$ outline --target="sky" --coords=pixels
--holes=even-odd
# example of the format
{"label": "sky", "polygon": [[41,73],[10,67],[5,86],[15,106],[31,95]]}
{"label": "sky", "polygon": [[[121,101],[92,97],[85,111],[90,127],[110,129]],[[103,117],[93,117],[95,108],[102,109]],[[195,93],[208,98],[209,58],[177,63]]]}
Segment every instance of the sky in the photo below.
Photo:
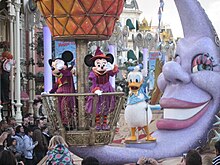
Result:
{"label": "sky", "polygon": [[[174,37],[183,37],[182,27],[180,21],[178,13],[176,7],[174,3],[174,0],[164,0],[165,5],[164,6],[164,10],[162,14],[162,18],[163,24],[169,24],[173,32]],[[140,18],[140,21],[142,21],[144,17],[146,18],[149,23],[152,18],[152,25],[158,25],[158,12],[159,4],[160,0],[137,0],[138,5],[140,10],[143,12]],[[220,0],[198,0],[201,4],[202,6],[205,10],[208,16],[216,30],[219,36],[220,36]]]}

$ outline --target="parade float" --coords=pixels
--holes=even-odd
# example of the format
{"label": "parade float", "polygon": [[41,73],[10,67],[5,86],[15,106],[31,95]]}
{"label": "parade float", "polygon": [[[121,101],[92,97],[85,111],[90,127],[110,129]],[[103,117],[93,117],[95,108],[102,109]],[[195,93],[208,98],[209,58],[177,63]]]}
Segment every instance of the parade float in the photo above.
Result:
{"label": "parade float", "polygon": [[[61,96],[74,96],[78,98],[76,118],[76,131],[65,131],[62,127],[60,119],[60,115],[57,111],[54,100],[54,97],[60,96],[58,94],[50,95],[44,95],[45,105],[51,114],[50,118],[56,130],[60,129],[67,141],[71,146],[84,144],[84,147],[70,147],[70,150],[81,157],[94,156],[103,164],[118,164],[135,163],[141,156],[151,157],[158,159],[169,157],[179,156],[191,149],[204,145],[207,141],[207,135],[215,121],[215,116],[219,110],[220,100],[219,83],[220,79],[219,52],[219,39],[212,25],[205,12],[197,0],[174,0],[179,13],[183,28],[184,34],[184,38],[178,41],[175,59],[167,63],[163,66],[162,71],[158,78],[158,87],[163,94],[160,100],[160,104],[164,111],[163,118],[157,122],[157,126],[158,130],[154,132],[152,136],[156,138],[156,142],[141,144],[132,144],[122,147],[106,145],[98,146],[94,144],[106,144],[110,143],[114,133],[114,129],[120,112],[122,97],[121,93],[103,93],[103,95],[113,95],[118,96],[116,110],[113,111],[111,122],[111,128],[109,132],[101,131],[97,132],[95,129],[95,109],[92,116],[89,118],[85,116],[85,96],[89,96],[100,97],[95,94],[85,93],[85,78],[83,65],[80,55],[85,56],[88,52],[79,45],[77,53],[78,63],[82,65],[77,69],[80,85],[78,82],[78,93],[69,95],[61,94]],[[63,33],[53,33],[54,24],[53,17],[56,19],[51,12],[58,11],[54,8],[60,5],[62,10],[64,6],[72,6],[70,5],[61,5],[60,1],[46,1],[47,7],[41,8],[41,12],[44,13],[44,9],[49,11],[44,17],[48,20],[51,27],[52,34],[55,34],[55,37]],[[123,5],[123,1],[104,1],[99,0],[100,4],[120,2],[121,8],[116,11],[121,11]],[[94,34],[94,38],[99,39],[103,39],[101,34]],[[74,140],[80,138],[85,143],[77,143]],[[73,16],[75,16],[72,20],[79,19],[76,17],[81,17],[83,14]],[[44,1],[37,1],[39,8]],[[90,4],[94,1],[84,2],[89,4],[93,7],[97,6]],[[100,143],[100,139],[110,139],[108,140]],[[81,21],[79,26],[82,25],[86,18]],[[65,33],[64,27],[59,29]],[[107,15],[106,12],[102,12],[104,17]],[[77,4],[83,5],[80,0]],[[86,16],[91,16],[87,12]],[[88,119],[92,120],[88,124]],[[79,36],[84,35],[80,32]],[[51,5],[52,2],[57,5]],[[77,35],[75,37],[77,44]],[[86,40],[78,40],[83,42]],[[68,18],[71,15],[67,14]],[[76,35],[73,32],[72,36]],[[88,39],[91,39],[89,34]],[[120,16],[116,14],[116,17]],[[111,114],[108,116],[111,118]]]}
{"label": "parade float", "polygon": [[[89,93],[88,69],[84,63],[84,57],[88,54],[88,50],[87,46],[89,41],[94,40],[104,40],[109,39],[114,29],[115,23],[122,11],[124,3],[124,0],[114,0],[110,1],[100,0],[96,1],[78,0],[74,1],[64,0],[37,0],[37,5],[45,20],[50,30],[54,40],[74,40],[76,43],[76,73],[78,82],[77,85],[77,93],[65,93],[43,94],[43,99],[45,107],[47,110],[49,119],[52,125],[53,131],[62,135],[70,146],[82,146],[108,144],[112,142],[114,135],[121,108],[123,104],[124,97],[124,93],[120,92],[114,92],[102,93],[102,96],[99,96],[94,93]],[[115,105],[112,110],[108,115],[108,126],[111,127],[107,130],[96,130],[96,115],[97,103],[99,97],[103,97],[103,103],[106,99],[110,98],[114,99]],[[61,96],[62,98],[71,97],[75,99],[75,105],[72,109],[70,104],[63,108],[72,113],[69,113],[69,121],[65,123],[65,127],[62,123],[61,115],[59,111],[60,102],[58,101]],[[93,110],[91,113],[87,113],[85,106],[86,106],[86,101],[88,97],[93,99]],[[99,107],[101,112],[106,107]],[[58,63],[54,65],[61,66]]]}

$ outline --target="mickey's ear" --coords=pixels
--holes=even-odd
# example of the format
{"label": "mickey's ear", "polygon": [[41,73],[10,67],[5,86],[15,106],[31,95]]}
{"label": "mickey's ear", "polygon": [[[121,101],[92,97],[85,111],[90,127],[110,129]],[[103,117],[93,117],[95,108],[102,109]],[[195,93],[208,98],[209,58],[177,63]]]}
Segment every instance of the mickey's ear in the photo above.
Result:
{"label": "mickey's ear", "polygon": [[73,53],[70,51],[64,51],[62,54],[62,60],[65,62],[69,62],[73,60]]}
{"label": "mickey's ear", "polygon": [[114,63],[114,56],[113,55],[109,53],[110,54],[108,54],[105,56],[110,58],[106,58],[108,59],[106,60],[112,64]]}
{"label": "mickey's ear", "polygon": [[53,60],[51,59],[49,59],[48,62],[51,67],[52,65]]}
{"label": "mickey's ear", "polygon": [[93,54],[89,54],[85,56],[84,61],[85,64],[90,67],[93,66],[94,66],[94,61],[91,60],[93,56],[91,55]]}

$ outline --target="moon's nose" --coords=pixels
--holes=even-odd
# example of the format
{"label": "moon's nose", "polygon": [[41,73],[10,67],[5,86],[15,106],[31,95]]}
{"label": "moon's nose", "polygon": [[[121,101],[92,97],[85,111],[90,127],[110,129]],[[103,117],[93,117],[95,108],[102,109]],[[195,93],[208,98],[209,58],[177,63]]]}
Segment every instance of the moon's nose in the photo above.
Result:
{"label": "moon's nose", "polygon": [[168,81],[174,84],[181,83],[189,83],[191,80],[190,75],[185,71],[183,69],[180,65],[179,63],[173,61],[169,61],[171,62],[167,62],[163,67],[163,70],[164,78]]}

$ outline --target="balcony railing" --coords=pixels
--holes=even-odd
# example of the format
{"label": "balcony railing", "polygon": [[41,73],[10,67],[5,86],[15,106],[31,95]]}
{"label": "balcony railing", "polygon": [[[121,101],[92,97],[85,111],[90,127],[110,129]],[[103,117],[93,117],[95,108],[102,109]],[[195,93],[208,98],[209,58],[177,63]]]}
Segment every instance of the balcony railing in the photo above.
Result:
{"label": "balcony railing", "polygon": [[[113,92],[111,93],[104,93],[99,96],[95,94],[91,93],[87,93],[79,94],[81,93],[63,94],[44,94],[42,95],[44,107],[45,107],[50,123],[55,134],[61,134],[66,139],[67,143],[71,146],[76,146],[99,145],[103,145],[111,143],[113,140],[117,123],[119,119],[120,113],[124,103],[124,92]],[[104,121],[104,116],[107,116],[107,123],[110,129],[106,130],[96,130],[96,118],[98,114],[100,117],[100,122]],[[92,111],[88,111],[87,104],[88,104],[88,100],[92,101]]]}

